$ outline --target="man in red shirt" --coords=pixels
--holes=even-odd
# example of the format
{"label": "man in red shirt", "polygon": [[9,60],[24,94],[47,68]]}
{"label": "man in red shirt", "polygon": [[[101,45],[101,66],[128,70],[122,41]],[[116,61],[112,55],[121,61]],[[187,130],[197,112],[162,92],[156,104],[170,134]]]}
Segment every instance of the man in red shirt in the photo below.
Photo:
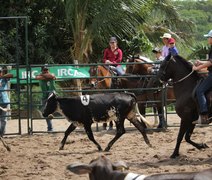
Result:
{"label": "man in red shirt", "polygon": [[125,74],[125,73],[121,65],[120,64],[121,60],[122,62],[122,58],[123,54],[122,51],[119,47],[118,49],[117,40],[115,37],[111,37],[109,43],[110,47],[109,47],[104,50],[104,55],[103,62],[107,64],[110,64],[112,70],[114,70],[118,75],[122,75]]}

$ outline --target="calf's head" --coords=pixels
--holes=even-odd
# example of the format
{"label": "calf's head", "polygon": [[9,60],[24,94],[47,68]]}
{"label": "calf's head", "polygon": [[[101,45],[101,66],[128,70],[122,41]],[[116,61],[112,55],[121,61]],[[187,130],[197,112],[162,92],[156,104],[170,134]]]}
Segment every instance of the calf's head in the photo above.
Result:
{"label": "calf's head", "polygon": [[89,179],[92,180],[99,180],[99,179],[103,180],[110,179],[112,173],[115,172],[116,174],[116,170],[119,170],[128,169],[128,167],[125,162],[119,161],[115,163],[112,163],[109,159],[102,155],[98,158],[91,161],[90,164],[71,164],[67,166],[67,169],[74,173],[79,175],[88,173],[89,175]]}
{"label": "calf's head", "polygon": [[57,107],[57,97],[55,93],[54,92],[50,94],[46,102],[43,112],[43,116],[46,118],[52,115],[52,113],[54,113],[56,111]]}

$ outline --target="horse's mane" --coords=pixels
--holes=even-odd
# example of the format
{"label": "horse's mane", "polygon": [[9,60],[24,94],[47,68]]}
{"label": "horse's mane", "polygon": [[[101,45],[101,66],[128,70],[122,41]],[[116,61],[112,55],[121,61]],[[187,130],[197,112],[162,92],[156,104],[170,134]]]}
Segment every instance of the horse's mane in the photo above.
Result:
{"label": "horse's mane", "polygon": [[[190,71],[192,71],[192,67],[193,67],[192,63],[188,61],[184,58],[181,56],[177,55],[172,57],[177,61],[181,63]],[[201,76],[195,71],[194,70],[194,74],[199,77]]]}
{"label": "horse's mane", "polygon": [[173,56],[173,57],[176,61],[180,62],[190,71],[192,71],[192,64],[185,59],[181,56],[177,55],[178,56]]}

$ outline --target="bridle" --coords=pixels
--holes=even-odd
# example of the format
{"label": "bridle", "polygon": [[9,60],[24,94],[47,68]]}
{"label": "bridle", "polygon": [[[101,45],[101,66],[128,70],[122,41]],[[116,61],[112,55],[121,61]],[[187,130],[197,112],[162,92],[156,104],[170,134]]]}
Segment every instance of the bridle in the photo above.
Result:
{"label": "bridle", "polygon": [[[182,78],[176,81],[169,83],[171,85],[179,83],[183,81],[193,74],[194,70],[192,68],[192,71],[188,74]],[[166,65],[162,73],[162,75],[165,75],[167,69],[169,64],[172,59],[172,56],[169,60],[165,60],[169,62],[166,63]],[[160,79],[161,82],[165,82],[163,81]]]}
{"label": "bridle", "polygon": [[[96,77],[94,83],[95,81],[95,86],[99,85],[97,84],[102,82],[105,81],[105,78],[103,78],[100,80],[97,78]],[[95,73],[98,77],[99,69],[97,66],[96,69]],[[108,69],[106,76],[105,74],[106,77],[109,76],[109,72],[110,73]],[[103,76],[103,75],[102,74],[102,76]]]}

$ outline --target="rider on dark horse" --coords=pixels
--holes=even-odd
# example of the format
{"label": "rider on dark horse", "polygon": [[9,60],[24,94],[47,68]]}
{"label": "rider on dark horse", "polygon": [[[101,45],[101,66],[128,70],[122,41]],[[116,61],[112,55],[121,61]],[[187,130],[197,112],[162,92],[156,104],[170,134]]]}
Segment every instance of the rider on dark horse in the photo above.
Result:
{"label": "rider on dark horse", "polygon": [[208,38],[208,44],[211,46],[210,49],[208,56],[208,60],[206,61],[201,61],[197,60],[194,65],[193,68],[194,71],[200,70],[204,68],[208,68],[208,75],[201,83],[197,88],[196,90],[197,100],[199,105],[200,113],[200,120],[195,121],[192,123],[199,124],[197,123],[204,124],[209,124],[210,122],[210,120],[208,118],[208,111],[207,102],[205,94],[208,91],[212,88],[212,29],[208,34],[204,35],[204,36]]}

